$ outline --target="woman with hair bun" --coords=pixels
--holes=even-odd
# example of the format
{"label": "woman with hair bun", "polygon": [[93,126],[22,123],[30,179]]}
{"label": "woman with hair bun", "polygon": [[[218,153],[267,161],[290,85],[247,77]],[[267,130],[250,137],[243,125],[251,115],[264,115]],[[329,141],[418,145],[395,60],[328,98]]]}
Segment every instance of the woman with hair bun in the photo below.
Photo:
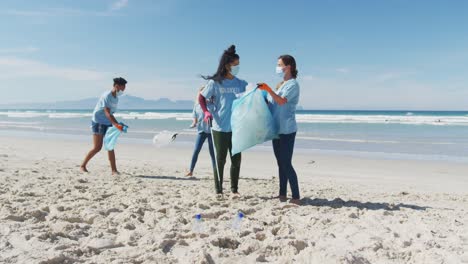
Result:
{"label": "woman with hair bun", "polygon": [[[231,177],[231,191],[235,196],[239,196],[238,189],[238,184],[240,172],[241,160],[241,153],[232,156],[232,147],[231,110],[234,100],[242,93],[246,91],[247,82],[236,77],[239,71],[239,56],[236,52],[235,46],[231,45],[228,49],[224,51],[220,59],[216,73],[211,76],[201,76],[208,81],[204,90],[200,93],[199,100],[200,105],[204,113],[204,121],[209,123],[212,119],[212,133],[216,159],[216,168],[213,168],[216,194],[223,194],[223,173],[226,160],[226,156],[229,150],[231,161],[230,175]],[[213,100],[214,108],[212,112],[208,111],[206,104],[207,99]]]}

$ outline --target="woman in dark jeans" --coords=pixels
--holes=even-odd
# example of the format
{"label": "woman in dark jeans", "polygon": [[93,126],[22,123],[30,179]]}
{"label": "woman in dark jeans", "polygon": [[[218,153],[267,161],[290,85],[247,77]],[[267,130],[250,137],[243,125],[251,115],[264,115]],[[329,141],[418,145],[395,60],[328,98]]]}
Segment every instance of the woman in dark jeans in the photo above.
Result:
{"label": "woman in dark jeans", "polygon": [[295,115],[296,115],[296,108],[299,101],[300,92],[300,88],[296,79],[298,73],[295,59],[289,55],[284,55],[279,57],[276,71],[277,75],[284,80],[277,85],[276,91],[273,91],[267,84],[263,83],[258,84],[258,88],[268,93],[268,101],[271,105],[274,118],[279,129],[279,138],[273,140],[273,146],[274,152],[279,168],[279,180],[280,186],[278,198],[282,201],[287,201],[287,185],[289,181],[292,194],[292,198],[289,203],[300,205],[300,195],[297,175],[292,164],[292,160],[297,127]]}

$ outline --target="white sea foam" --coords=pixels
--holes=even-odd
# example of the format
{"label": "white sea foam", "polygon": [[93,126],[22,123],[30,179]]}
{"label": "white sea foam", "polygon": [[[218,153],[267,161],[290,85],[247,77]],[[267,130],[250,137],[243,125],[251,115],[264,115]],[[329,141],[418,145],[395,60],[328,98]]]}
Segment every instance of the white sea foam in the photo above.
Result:
{"label": "white sea foam", "polygon": [[468,116],[440,116],[408,115],[334,115],[312,114],[297,114],[296,117],[298,123],[328,123],[365,124],[396,124],[419,125],[436,125],[440,126],[447,125],[461,125],[468,126]]}
{"label": "white sea foam", "polygon": [[[454,116],[418,115],[410,113],[399,115],[370,115],[318,114],[297,114],[296,119],[298,123],[323,123],[346,124],[400,124],[411,125],[458,126],[468,126],[468,116]],[[5,116],[11,118],[49,118],[54,119],[91,118],[92,112],[62,112],[40,111],[2,111],[0,117]],[[164,112],[118,112],[114,116],[126,120],[155,120],[174,119],[180,121],[189,121],[193,118],[191,113]]]}

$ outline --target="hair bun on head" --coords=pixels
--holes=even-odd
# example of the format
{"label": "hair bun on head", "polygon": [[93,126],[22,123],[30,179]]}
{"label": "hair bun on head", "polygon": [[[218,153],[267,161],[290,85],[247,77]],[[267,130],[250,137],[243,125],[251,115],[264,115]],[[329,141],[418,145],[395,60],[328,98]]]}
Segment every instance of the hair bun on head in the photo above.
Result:
{"label": "hair bun on head", "polygon": [[236,54],[236,49],[235,45],[231,45],[226,51],[225,49],[225,53],[230,54]]}

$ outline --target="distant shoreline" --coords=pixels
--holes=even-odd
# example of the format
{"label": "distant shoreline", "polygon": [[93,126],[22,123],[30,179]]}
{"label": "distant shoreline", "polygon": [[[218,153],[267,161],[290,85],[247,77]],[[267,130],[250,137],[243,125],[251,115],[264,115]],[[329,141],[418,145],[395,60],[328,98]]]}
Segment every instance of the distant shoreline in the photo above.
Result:
{"label": "distant shoreline", "polygon": [[[336,113],[342,113],[346,112],[351,113],[379,113],[383,112],[392,113],[421,113],[450,113],[454,114],[458,113],[461,114],[468,115],[468,110],[388,110],[382,109],[378,110],[372,109],[361,110],[345,109],[298,109],[297,113],[311,112],[315,112],[319,113],[323,112]],[[85,111],[87,110],[92,111],[95,107],[87,108],[31,108],[26,107],[22,108],[15,108],[0,108],[0,111]],[[192,111],[192,107],[188,108],[119,108],[118,111]]]}

